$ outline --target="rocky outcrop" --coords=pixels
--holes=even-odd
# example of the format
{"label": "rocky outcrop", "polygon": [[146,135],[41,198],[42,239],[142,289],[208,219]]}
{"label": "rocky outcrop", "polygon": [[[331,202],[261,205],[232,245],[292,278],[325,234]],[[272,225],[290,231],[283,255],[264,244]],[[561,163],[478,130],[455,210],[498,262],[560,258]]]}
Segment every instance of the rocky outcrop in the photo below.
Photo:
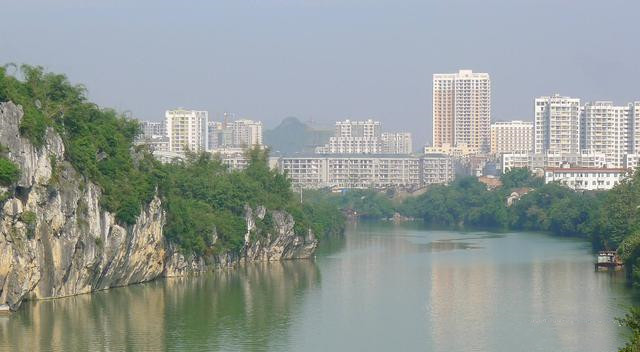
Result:
{"label": "rocky outcrop", "polygon": [[[239,252],[235,252],[202,256],[185,255],[171,246],[167,253],[171,253],[167,258],[163,275],[168,277],[181,276],[208,271],[213,267],[222,267],[244,262],[271,261],[308,258],[312,256],[318,243],[313,233],[309,231],[305,237],[295,234],[294,229],[295,222],[290,214],[282,211],[270,211],[261,206],[253,208],[245,206],[245,219],[247,226],[243,247]],[[273,229],[258,229],[257,222],[263,220],[269,214],[273,220]]]}
{"label": "rocky outcrop", "polygon": [[[19,124],[23,113],[20,107],[10,103],[0,103],[0,141],[8,150],[5,156],[18,165],[21,171],[21,176],[15,187],[6,187],[0,191],[9,195],[4,202],[0,201],[0,308],[17,309],[24,299],[41,299],[67,296],[152,280],[160,276],[179,276],[207,271],[219,266],[226,266],[245,261],[264,261],[310,257],[318,244],[311,231],[305,237],[294,234],[294,219],[285,212],[267,210],[262,207],[244,209],[247,228],[244,247],[238,253],[225,253],[200,257],[185,255],[174,246],[166,242],[163,233],[165,217],[161,199],[156,197],[145,207],[134,225],[124,226],[118,223],[114,215],[100,208],[101,189],[74,170],[72,165],[64,160],[64,145],[61,138],[51,129],[47,130],[45,146],[37,148],[19,135]],[[268,213],[273,220],[273,227],[267,231],[256,231],[256,222],[264,218]]]}

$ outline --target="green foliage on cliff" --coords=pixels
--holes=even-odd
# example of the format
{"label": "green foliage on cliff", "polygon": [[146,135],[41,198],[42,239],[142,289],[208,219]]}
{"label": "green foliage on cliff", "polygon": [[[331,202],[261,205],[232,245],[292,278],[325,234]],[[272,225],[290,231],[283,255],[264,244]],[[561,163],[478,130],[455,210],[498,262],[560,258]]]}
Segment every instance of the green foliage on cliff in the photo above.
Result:
{"label": "green foliage on cliff", "polygon": [[30,211],[24,211],[20,216],[20,221],[21,221],[26,224],[27,234],[27,238],[32,239],[34,238],[35,234],[36,219],[36,215],[34,212]]}
{"label": "green foliage on cliff", "polygon": [[[22,65],[19,69],[14,65],[6,65],[0,68],[0,101],[11,101],[22,106],[24,114],[20,127],[21,134],[32,142],[35,146],[40,147],[44,144],[47,126],[53,126],[57,122],[60,127],[60,119],[64,117],[67,112],[78,105],[86,102],[84,86],[78,85],[72,85],[64,75],[45,72],[43,68],[39,66]],[[7,73],[8,69],[19,70],[22,80]]]}
{"label": "green foliage on cliff", "polygon": [[64,75],[45,72],[42,67],[23,65],[20,68],[21,79],[7,73],[11,66],[0,67],[0,101],[11,101],[22,106],[24,113],[20,127],[21,136],[28,138],[36,147],[41,147],[45,141],[47,127],[53,127],[60,134],[65,145],[66,153],[65,158],[70,161],[77,170],[101,186],[104,194],[101,201],[104,208],[116,214],[117,219],[125,224],[134,224],[142,206],[150,200],[155,190],[155,180],[150,170],[156,167],[153,161],[147,156],[140,155],[141,160],[135,165],[131,154],[133,138],[139,133],[139,127],[136,121],[126,119],[109,109],[102,109],[87,100],[84,87],[80,85],[72,85]]}
{"label": "green foliage on cliff", "polygon": [[0,156],[0,185],[4,186],[8,186],[12,184],[18,180],[20,176],[20,171],[18,167],[14,163],[9,160],[5,158]]}
{"label": "green foliage on cliff", "polygon": [[[292,193],[290,180],[283,174],[268,167],[268,152],[253,148],[247,154],[249,161],[248,167],[241,171],[230,171],[219,159],[208,154],[191,155],[185,161],[162,166],[159,188],[167,206],[167,224],[165,230],[167,237],[187,251],[201,253],[239,250],[243,246],[246,227],[244,216],[247,205],[255,209],[258,206],[265,206],[267,211],[284,210],[291,214],[295,220],[294,233],[305,236],[309,228],[319,235],[341,230],[344,224],[340,212],[328,203],[319,201],[300,204]],[[268,212],[264,219],[257,224],[263,231],[273,230],[272,215]],[[215,231],[217,241],[213,236]]]}
{"label": "green foliage on cliff", "polygon": [[167,165],[162,168],[164,176],[160,184],[160,189],[167,202],[168,213],[166,235],[187,250],[202,253],[213,245],[214,228],[220,241],[216,243],[216,249],[233,250],[239,249],[243,244],[246,227],[244,220],[244,205],[254,206],[263,205],[271,210],[284,209],[291,198],[290,183],[281,173],[268,169],[266,152],[255,149],[249,152],[250,163],[245,171],[231,171],[218,159],[207,154],[191,155],[186,161]]}
{"label": "green foliage on cliff", "polygon": [[[296,233],[303,235],[310,229],[329,232],[332,222],[323,217],[341,215],[318,206],[298,203],[292,193],[289,179],[284,174],[268,169],[268,153],[256,149],[248,152],[249,166],[244,171],[231,171],[218,160],[208,155],[193,155],[183,162],[166,165],[159,164],[144,148],[134,147],[134,139],[139,133],[139,124],[108,109],[102,109],[86,99],[84,86],[70,84],[65,76],[46,72],[43,68],[24,65],[19,68],[12,66],[0,67],[0,102],[11,101],[22,106],[24,113],[19,132],[38,148],[46,142],[46,129],[52,127],[60,134],[65,146],[65,158],[85,177],[99,185],[102,191],[101,204],[103,208],[115,214],[118,221],[125,225],[135,224],[143,206],[149,202],[157,192],[162,197],[167,213],[166,237],[187,252],[205,253],[213,251],[236,250],[242,246],[246,229],[244,218],[244,206],[262,205],[271,210],[287,210],[294,216]],[[14,165],[7,160],[0,158],[0,183],[12,184],[19,175]],[[54,171],[61,160],[51,160]],[[7,73],[12,69],[19,71],[18,75]],[[57,176],[51,179],[56,182]]]}
{"label": "green foliage on cliff", "polygon": [[303,216],[309,219],[313,219],[311,226],[316,233],[325,234],[337,234],[341,233],[345,225],[345,219],[340,210],[340,198],[336,195],[326,191],[314,190],[308,190],[303,193],[303,200],[301,209]]}

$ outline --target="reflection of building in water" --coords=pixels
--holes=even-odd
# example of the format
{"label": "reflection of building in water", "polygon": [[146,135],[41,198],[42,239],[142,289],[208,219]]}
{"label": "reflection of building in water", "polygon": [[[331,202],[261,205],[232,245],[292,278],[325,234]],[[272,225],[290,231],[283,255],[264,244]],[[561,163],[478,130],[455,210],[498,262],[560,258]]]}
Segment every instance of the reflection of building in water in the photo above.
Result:
{"label": "reflection of building in water", "polygon": [[615,322],[602,318],[611,316],[612,306],[605,303],[610,292],[603,293],[602,286],[611,287],[611,277],[606,275],[585,279],[586,275],[596,275],[590,262],[574,252],[567,255],[575,246],[558,243],[524,241],[500,240],[501,245],[487,244],[485,249],[436,253],[431,261],[431,282],[430,295],[427,299],[427,312],[435,351],[457,351],[532,350],[541,345],[555,347],[547,349],[556,351],[579,350],[603,351],[610,349],[610,341],[605,337],[618,334]]}
{"label": "reflection of building in water", "polygon": [[[428,311],[432,329],[433,345],[436,351],[460,351],[464,350],[483,351],[489,351],[493,349],[487,344],[487,336],[491,334],[490,330],[492,321],[498,313],[492,310],[499,304],[493,300],[498,296],[492,291],[496,289],[495,267],[480,263],[473,263],[469,265],[438,260],[442,258],[435,258],[431,263],[431,288]],[[469,341],[474,341],[474,345],[469,345]],[[460,335],[466,338],[460,339]]]}

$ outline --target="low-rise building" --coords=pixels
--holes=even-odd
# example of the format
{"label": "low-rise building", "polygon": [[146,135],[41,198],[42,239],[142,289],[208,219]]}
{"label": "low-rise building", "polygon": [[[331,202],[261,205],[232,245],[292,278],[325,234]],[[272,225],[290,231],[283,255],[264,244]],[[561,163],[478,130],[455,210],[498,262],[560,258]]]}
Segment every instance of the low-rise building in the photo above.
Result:
{"label": "low-rise building", "polygon": [[455,157],[467,157],[467,156],[479,154],[482,151],[479,149],[470,147],[463,143],[453,146],[447,143],[445,143],[440,146],[427,146],[423,149],[425,154],[444,154]]}
{"label": "low-rise building", "polygon": [[502,154],[501,158],[502,172],[505,172],[513,168],[528,168],[533,171],[551,167],[559,167],[564,164],[569,164],[580,167],[599,168],[607,167],[606,156],[602,153],[586,152],[574,154],[575,153],[557,153],[549,152],[547,153],[508,153]]}
{"label": "low-rise building", "polygon": [[602,168],[572,167],[565,166],[553,168],[545,168],[544,172],[545,178],[545,183],[557,182],[575,190],[609,190],[622,181],[628,174],[628,170],[621,168]]}
{"label": "low-rise building", "polygon": [[278,160],[278,168],[283,171],[286,171],[295,186],[301,186],[308,188],[320,188],[328,186],[328,175],[327,158],[320,156],[312,156],[308,157],[283,157]]}
{"label": "low-rise building", "polygon": [[405,155],[390,155],[386,154],[374,155],[320,155],[285,157],[279,158],[278,169],[287,172],[295,187],[312,188],[322,188],[329,187],[338,189],[367,188],[383,189],[388,188],[418,188],[428,184],[441,183],[448,183],[454,178],[453,164],[450,156],[442,155],[427,155],[420,157]]}
{"label": "low-rise building", "polygon": [[435,153],[430,153],[425,155],[421,158],[422,170],[422,175],[421,180],[423,185],[436,184],[447,184],[452,181],[455,177],[452,157],[448,155]]}
{"label": "low-rise building", "polygon": [[635,171],[640,161],[640,154],[627,154],[624,156],[623,167],[632,171]]}

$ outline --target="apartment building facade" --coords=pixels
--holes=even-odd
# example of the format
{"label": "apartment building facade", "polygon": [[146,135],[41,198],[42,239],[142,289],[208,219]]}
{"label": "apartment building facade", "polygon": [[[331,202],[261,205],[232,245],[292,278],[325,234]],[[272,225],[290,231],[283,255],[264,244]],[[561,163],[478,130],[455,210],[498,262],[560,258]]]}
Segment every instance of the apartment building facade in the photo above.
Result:
{"label": "apartment building facade", "polygon": [[312,188],[332,187],[342,189],[359,189],[372,188],[381,189],[393,187],[404,187],[408,188],[419,187],[429,184],[450,182],[454,177],[452,160],[450,156],[444,155],[433,155],[421,157],[408,156],[374,155],[338,155],[325,156],[317,155],[278,158],[278,165],[279,169],[287,172],[295,187]]}
{"label": "apartment building facade", "polygon": [[166,128],[164,122],[156,121],[140,121],[140,126],[142,133],[143,138],[150,138],[160,136],[166,136]]}
{"label": "apartment building facade", "polygon": [[546,153],[506,153],[501,155],[501,168],[503,173],[513,168],[528,168],[531,170],[540,170],[551,167],[559,167],[564,164],[568,164],[579,167],[598,168],[607,167],[607,159],[605,154],[593,152],[571,153],[555,153],[550,152]]}
{"label": "apartment building facade", "polygon": [[560,183],[574,190],[609,190],[611,189],[629,175],[629,170],[622,168],[600,168],[578,167],[568,167],[547,168],[544,171],[545,183],[550,183],[555,182]]}
{"label": "apartment building facade", "polygon": [[381,153],[386,154],[409,154],[413,152],[413,148],[412,139],[411,133],[403,132],[383,132],[380,137],[381,143]]}
{"label": "apartment building facade", "polygon": [[625,155],[635,153],[635,128],[637,115],[633,103],[625,106],[616,106],[610,101],[599,101],[591,103],[586,103],[582,110],[581,125],[581,149],[605,154],[609,166],[618,168],[623,167],[625,160]]}
{"label": "apartment building facade", "polygon": [[316,153],[323,154],[407,154],[411,152],[413,148],[411,134],[404,132],[395,133],[387,132],[382,133],[382,126],[380,122],[369,119],[362,121],[348,120],[336,122],[334,136],[329,138],[328,143],[324,146],[316,148]]}
{"label": "apartment building facade", "polygon": [[514,153],[531,153],[533,150],[533,122],[514,120],[515,121],[501,122],[496,122],[491,125],[491,154]]}
{"label": "apartment building facade", "polygon": [[470,70],[461,70],[457,73],[449,74],[433,74],[432,139],[433,147],[439,148],[446,145],[456,147],[464,145],[479,152],[489,151],[490,145],[491,97],[491,81],[488,73],[475,73]]}
{"label": "apartment building facade", "polygon": [[257,121],[245,119],[241,119],[229,122],[210,121],[208,125],[209,142],[208,145],[210,150],[221,148],[229,148],[240,147],[249,148],[263,145],[263,130],[261,121]]}
{"label": "apartment building facade", "polygon": [[548,152],[557,153],[570,153],[575,154],[580,153],[580,120],[581,112],[580,99],[561,96],[557,94],[556,95],[536,98],[534,105],[534,153],[544,153]]}
{"label": "apartment building facade", "polygon": [[169,142],[168,150],[171,152],[182,153],[187,151],[198,152],[206,150],[208,143],[208,135],[207,131],[208,119],[208,111],[201,111],[181,109],[175,110],[167,110],[165,114],[165,129]]}

